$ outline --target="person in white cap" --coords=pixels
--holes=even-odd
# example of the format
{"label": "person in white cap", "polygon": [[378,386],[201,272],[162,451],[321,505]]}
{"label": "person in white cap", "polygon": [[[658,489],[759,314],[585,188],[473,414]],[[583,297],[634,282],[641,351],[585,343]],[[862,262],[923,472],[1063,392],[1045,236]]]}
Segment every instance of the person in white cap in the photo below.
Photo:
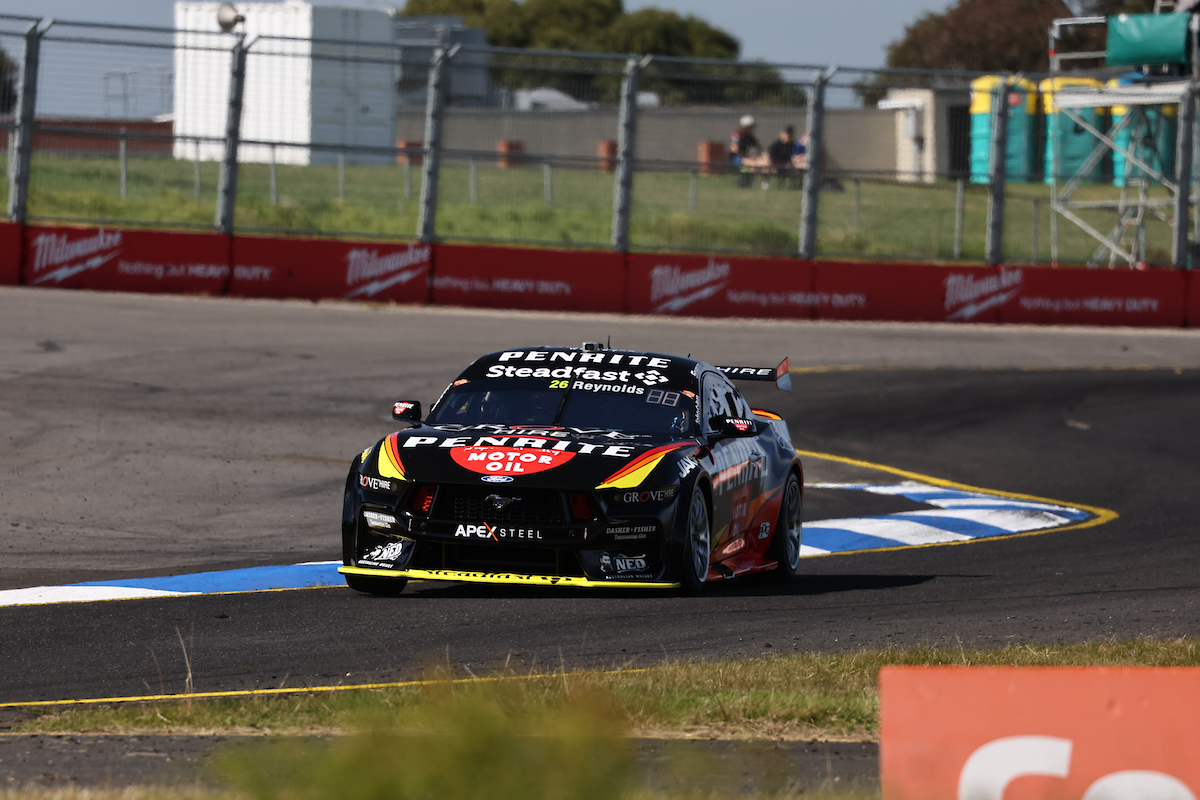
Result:
{"label": "person in white cap", "polygon": [[739,186],[745,188],[753,184],[752,178],[761,150],[761,146],[754,132],[755,126],[755,118],[748,114],[741,117],[739,122],[740,128],[731,135],[730,150],[730,162],[739,168]]}

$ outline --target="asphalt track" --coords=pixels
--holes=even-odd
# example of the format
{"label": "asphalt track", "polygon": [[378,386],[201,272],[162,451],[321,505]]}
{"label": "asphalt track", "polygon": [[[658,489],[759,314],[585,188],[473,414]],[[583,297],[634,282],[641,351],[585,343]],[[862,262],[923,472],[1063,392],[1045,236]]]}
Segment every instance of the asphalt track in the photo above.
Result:
{"label": "asphalt track", "polygon": [[[702,598],[439,584],[416,584],[395,600],[358,595],[344,588],[0,608],[0,703],[175,693],[185,688],[187,654],[197,692],[388,681],[410,678],[432,663],[467,669],[588,667],[907,644],[982,646],[1195,635],[1200,629],[1197,511],[1200,506],[1200,337],[1195,332],[688,321],[382,308],[0,289],[0,589],[337,558],[339,490],[351,455],[389,429],[389,404],[403,397],[430,402],[467,359],[498,346],[612,338],[615,346],[690,353],[717,362],[763,364],[791,355],[796,392],[754,389],[751,399],[786,416],[798,448],[983,487],[1115,510],[1120,517],[1102,525],[987,542],[807,558],[801,578],[785,589],[752,580],[720,587]],[[842,459],[805,458],[808,482],[897,478]],[[808,514],[862,514],[842,495],[811,490]]]}

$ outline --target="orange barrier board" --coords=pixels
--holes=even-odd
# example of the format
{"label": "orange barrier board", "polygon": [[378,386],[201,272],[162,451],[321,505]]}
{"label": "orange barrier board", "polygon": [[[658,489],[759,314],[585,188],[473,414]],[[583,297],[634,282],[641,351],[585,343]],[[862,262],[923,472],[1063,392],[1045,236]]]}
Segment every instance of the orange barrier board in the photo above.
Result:
{"label": "orange barrier board", "polygon": [[1200,760],[1197,756],[1196,718],[1200,717],[1200,668],[1038,668],[896,667],[881,669],[881,780],[884,800],[1128,800],[1132,798],[1187,800],[1200,796]]}

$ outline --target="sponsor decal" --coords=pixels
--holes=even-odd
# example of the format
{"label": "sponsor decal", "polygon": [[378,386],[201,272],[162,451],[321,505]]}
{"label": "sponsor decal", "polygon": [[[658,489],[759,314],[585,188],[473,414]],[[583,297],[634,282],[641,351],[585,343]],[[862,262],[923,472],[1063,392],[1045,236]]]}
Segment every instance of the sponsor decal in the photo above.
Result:
{"label": "sponsor decal", "polygon": [[390,529],[397,521],[395,517],[391,515],[367,510],[363,510],[363,516],[369,527],[375,529]]}
{"label": "sponsor decal", "polygon": [[731,274],[730,262],[710,258],[706,266],[688,270],[676,265],[664,264],[653,267],[650,272],[653,313],[674,313],[720,292],[727,284]]}
{"label": "sponsor decal", "polygon": [[275,268],[264,266],[251,266],[235,265],[233,273],[234,280],[238,281],[253,282],[269,282]]}
{"label": "sponsor decal", "polygon": [[[560,439],[575,437],[601,438],[619,440],[633,440],[646,437],[641,434],[630,434],[603,428],[598,429],[531,424],[517,425],[481,424],[469,425],[446,424],[427,426],[436,430],[449,433],[478,432],[490,434],[476,441],[476,445],[503,445],[513,436],[528,437],[532,436],[549,437]],[[446,439],[441,446],[466,446],[470,443],[469,438]],[[579,445],[580,452],[589,453],[596,449],[605,445]],[[553,449],[567,449],[573,445],[559,441],[553,445]],[[627,448],[625,453],[610,453],[605,450],[605,455],[628,456],[632,451]],[[528,446],[546,446],[546,441]],[[539,442],[535,437],[524,441]],[[514,446],[526,446],[515,443]]]}
{"label": "sponsor decal", "polygon": [[564,450],[555,450],[533,447],[511,447],[469,446],[451,448],[451,457],[460,466],[473,472],[484,474],[534,474],[559,467],[572,460],[576,453]]}
{"label": "sponsor decal", "polygon": [[497,494],[490,494],[485,497],[485,502],[494,510],[501,510],[511,504],[518,501],[519,497],[509,496],[504,496]]}
{"label": "sponsor decal", "polygon": [[616,493],[612,496],[616,501],[628,504],[641,503],[661,503],[674,498],[678,488],[673,486],[651,490],[631,491]]}
{"label": "sponsor decal", "polygon": [[505,278],[496,278],[486,279],[475,277],[461,277],[449,275],[435,275],[432,280],[435,289],[456,290],[468,294],[474,292],[512,294],[526,294],[556,296],[570,296],[573,292],[573,283],[561,280],[544,280]]}
{"label": "sponsor decal", "polygon": [[644,553],[640,555],[627,555],[623,553],[615,553],[605,552],[600,555],[600,570],[607,575],[625,575],[631,573],[645,573],[648,568],[646,556]]}
{"label": "sponsor decal", "polygon": [[600,489],[631,489],[640,485],[658,465],[669,452],[683,447],[694,446],[693,443],[674,443],[654,448],[643,453],[609,476],[595,488]]}
{"label": "sponsor decal", "polygon": [[160,281],[164,279],[195,279],[222,280],[228,276],[229,268],[225,265],[199,264],[157,264],[142,262],[131,262],[119,260],[117,270],[118,274],[139,277],[149,277]]}
{"label": "sponsor decal", "polygon": [[693,471],[698,468],[699,464],[693,457],[684,457],[678,462],[679,477],[684,478]]}
{"label": "sponsor decal", "polygon": [[399,416],[415,408],[416,404],[408,401],[401,401],[395,403],[393,407],[393,415]]}
{"label": "sponsor decal", "polygon": [[641,355],[610,351],[589,352],[574,350],[521,350],[519,351],[505,351],[499,354],[497,361],[503,363],[515,361],[557,363],[602,364],[613,366],[620,365],[638,367],[669,368],[672,359],[657,356]]}
{"label": "sponsor decal", "polygon": [[402,556],[404,548],[408,541],[407,540],[378,545],[366,555],[364,560],[368,560],[376,562],[384,561],[389,562],[394,562]]}
{"label": "sponsor decal", "polygon": [[655,369],[651,369],[644,372],[635,373],[634,377],[640,380],[648,386],[654,386],[668,381],[668,378],[662,373]]}
{"label": "sponsor decal", "polygon": [[353,248],[345,256],[347,268],[346,283],[348,287],[355,287],[344,296],[348,298],[374,296],[394,286],[406,283],[424,274],[430,262],[431,246],[414,242],[405,250],[380,256],[377,249]]}
{"label": "sponsor decal", "polygon": [[732,497],[730,515],[730,529],[732,534],[736,535],[744,529],[749,519],[750,497],[751,487],[746,485],[737,490]]}
{"label": "sponsor decal", "polygon": [[725,294],[728,302],[734,305],[742,305],[757,306],[764,309],[774,307],[802,307],[806,308],[814,304],[813,299],[816,294],[809,292],[769,292],[749,290],[740,291],[730,290]]}
{"label": "sponsor decal", "polygon": [[617,540],[634,539],[644,539],[657,532],[657,526],[653,525],[620,525],[616,526],[611,526],[606,529],[605,533]]}
{"label": "sponsor decal", "polygon": [[771,378],[776,377],[776,370],[772,368],[729,367],[716,367],[729,377],[734,379],[746,377]]}
{"label": "sponsor decal", "polygon": [[489,474],[481,477],[481,481],[489,483],[505,483],[512,482],[514,478],[508,475],[493,475]]}
{"label": "sponsor decal", "polygon": [[954,273],[947,276],[944,283],[946,289],[944,305],[947,315],[947,321],[973,319],[986,310],[1002,305],[1020,293],[1024,275],[1021,269],[1002,269],[997,273],[978,272]]}
{"label": "sponsor decal", "polygon": [[489,539],[499,542],[503,540],[541,540],[543,536],[542,531],[537,529],[494,527],[485,522],[481,524],[458,524],[454,537],[468,538]]}
{"label": "sponsor decal", "polygon": [[379,449],[378,464],[378,471],[382,476],[406,481],[404,467],[398,452],[398,433],[393,433],[384,439]]}
{"label": "sponsor decal", "polygon": [[768,538],[770,534],[772,525],[770,522],[763,522],[759,528],[758,536],[759,540]]}
{"label": "sponsor decal", "polygon": [[389,479],[379,478],[360,474],[359,479],[360,486],[373,491],[398,492],[399,488],[396,482]]}
{"label": "sponsor decal", "polygon": [[728,418],[729,423],[738,431],[743,433],[753,429],[753,423],[751,420],[739,418]]}
{"label": "sponsor decal", "polygon": [[39,234],[34,240],[34,255],[32,271],[36,277],[30,281],[31,286],[50,282],[59,283],[78,274],[99,268],[119,255],[123,242],[121,231],[107,231],[101,228],[94,234],[72,239],[67,234],[51,233]]}
{"label": "sponsor decal", "polygon": [[1155,312],[1159,310],[1160,300],[1156,298],[1142,297],[1091,297],[1069,298],[1022,297],[1018,301],[1020,309],[1030,311],[1047,311],[1057,313],[1086,311],[1096,313],[1140,313]]}

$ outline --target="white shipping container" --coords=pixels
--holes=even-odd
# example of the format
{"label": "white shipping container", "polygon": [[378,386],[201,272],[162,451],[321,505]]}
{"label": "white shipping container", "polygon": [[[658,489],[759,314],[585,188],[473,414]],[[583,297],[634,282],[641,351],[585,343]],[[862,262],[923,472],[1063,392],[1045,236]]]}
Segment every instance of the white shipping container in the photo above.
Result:
{"label": "white shipping container", "polygon": [[[317,6],[296,0],[279,3],[248,3],[237,6],[247,20],[240,26],[250,47],[246,67],[239,160],[244,162],[298,164],[336,163],[342,146],[380,148],[377,152],[344,151],[346,163],[394,163],[396,89],[394,83],[392,15],[377,9]],[[219,2],[176,2],[175,7],[176,40],[175,63],[175,113],[177,137],[223,137],[226,124],[233,34],[221,34],[215,18]],[[196,143],[177,138],[175,157],[184,159],[220,160],[224,150],[222,141]]]}

